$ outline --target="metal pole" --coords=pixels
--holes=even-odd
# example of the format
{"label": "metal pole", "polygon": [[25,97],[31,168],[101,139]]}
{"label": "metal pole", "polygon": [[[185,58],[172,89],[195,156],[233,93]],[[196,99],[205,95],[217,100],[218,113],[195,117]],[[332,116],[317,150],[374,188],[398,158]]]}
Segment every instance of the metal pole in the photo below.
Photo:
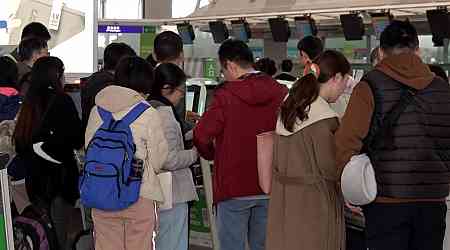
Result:
{"label": "metal pole", "polygon": [[[99,71],[98,70],[98,16],[99,0],[94,0],[93,3],[93,72]],[[102,9],[104,9],[104,5],[103,3],[102,5]],[[105,3],[105,1],[103,0],[102,0],[104,4]]]}

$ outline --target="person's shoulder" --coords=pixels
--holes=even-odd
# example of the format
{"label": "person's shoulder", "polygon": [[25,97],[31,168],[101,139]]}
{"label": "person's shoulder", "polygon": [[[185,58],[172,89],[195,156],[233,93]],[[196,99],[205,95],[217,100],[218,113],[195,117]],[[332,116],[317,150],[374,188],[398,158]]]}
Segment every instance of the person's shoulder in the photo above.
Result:
{"label": "person's shoulder", "polygon": [[324,138],[324,136],[328,136],[333,135],[336,130],[337,132],[337,130],[339,126],[339,119],[336,117],[333,117],[329,118],[323,119],[317,122],[306,128],[309,131],[305,131],[313,137],[319,137]]}

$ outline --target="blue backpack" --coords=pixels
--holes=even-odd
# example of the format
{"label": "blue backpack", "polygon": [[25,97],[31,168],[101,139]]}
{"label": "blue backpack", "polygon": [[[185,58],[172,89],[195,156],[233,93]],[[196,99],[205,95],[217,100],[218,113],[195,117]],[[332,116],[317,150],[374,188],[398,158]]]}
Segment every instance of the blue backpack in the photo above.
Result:
{"label": "blue backpack", "polygon": [[121,119],[117,121],[113,118],[112,113],[107,111],[100,107],[97,107],[98,111],[103,123],[93,136],[86,150],[85,164],[79,184],[80,195],[81,203],[88,208],[95,208],[107,211],[117,211],[125,209],[134,203],[139,199],[140,187],[142,179],[143,166],[143,162],[134,158],[136,150],[130,126],[138,117],[150,107],[148,103],[140,103]]}

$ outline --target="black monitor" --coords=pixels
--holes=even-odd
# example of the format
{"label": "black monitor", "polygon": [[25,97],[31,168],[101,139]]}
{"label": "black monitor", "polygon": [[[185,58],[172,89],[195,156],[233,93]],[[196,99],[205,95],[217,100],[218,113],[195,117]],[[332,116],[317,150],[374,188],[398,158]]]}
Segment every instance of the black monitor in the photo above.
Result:
{"label": "black monitor", "polygon": [[371,14],[372,20],[372,24],[374,31],[374,35],[378,38],[376,39],[380,39],[381,34],[388,25],[389,27],[389,25],[393,19],[393,16],[388,13],[373,13]]}
{"label": "black monitor", "polygon": [[310,17],[306,16],[302,17],[296,17],[295,20],[296,29],[298,38],[301,39],[308,36],[316,36],[317,34],[317,27],[314,20]]}
{"label": "black monitor", "polygon": [[289,39],[291,34],[289,24],[287,20],[283,18],[271,18],[270,20],[269,18],[269,23],[273,39],[276,42],[287,42]]}
{"label": "black monitor", "polygon": [[215,43],[221,43],[227,39],[228,39],[229,35],[229,32],[227,27],[225,23],[221,21],[212,21],[214,22],[209,22],[210,31],[211,31]]}
{"label": "black monitor", "polygon": [[447,10],[445,9],[438,9],[434,10],[428,10],[426,14],[427,14],[428,24],[429,22],[431,33],[432,33],[434,45],[438,47],[444,45],[444,42],[443,42],[445,38],[450,38],[450,16]]}
{"label": "black monitor", "polygon": [[232,33],[234,38],[242,41],[247,42],[251,39],[251,30],[249,25],[248,22],[247,22],[243,20],[234,20],[236,21],[231,21]]}
{"label": "black monitor", "polygon": [[195,35],[194,31],[193,26],[187,23],[183,23],[185,24],[179,24],[177,25],[177,29],[182,39],[184,45],[185,44],[192,45],[194,40],[195,40]]}
{"label": "black monitor", "polygon": [[341,24],[344,34],[346,40],[362,40],[365,32],[365,28],[364,26],[363,19],[357,14],[345,14],[347,15],[342,15],[340,16]]}

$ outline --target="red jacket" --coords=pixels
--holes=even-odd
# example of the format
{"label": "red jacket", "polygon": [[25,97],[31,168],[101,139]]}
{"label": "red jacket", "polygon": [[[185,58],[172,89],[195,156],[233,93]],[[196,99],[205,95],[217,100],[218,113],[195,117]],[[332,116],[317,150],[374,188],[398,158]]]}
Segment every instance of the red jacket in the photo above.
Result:
{"label": "red jacket", "polygon": [[277,114],[281,103],[287,92],[287,88],[274,80],[269,76],[262,74],[252,74],[244,79],[226,83],[216,90],[213,101],[197,125],[194,131],[194,143],[202,157],[209,160],[214,160],[213,191],[214,203],[237,197],[251,196],[264,194],[258,185],[256,135],[265,132],[275,130]]}

